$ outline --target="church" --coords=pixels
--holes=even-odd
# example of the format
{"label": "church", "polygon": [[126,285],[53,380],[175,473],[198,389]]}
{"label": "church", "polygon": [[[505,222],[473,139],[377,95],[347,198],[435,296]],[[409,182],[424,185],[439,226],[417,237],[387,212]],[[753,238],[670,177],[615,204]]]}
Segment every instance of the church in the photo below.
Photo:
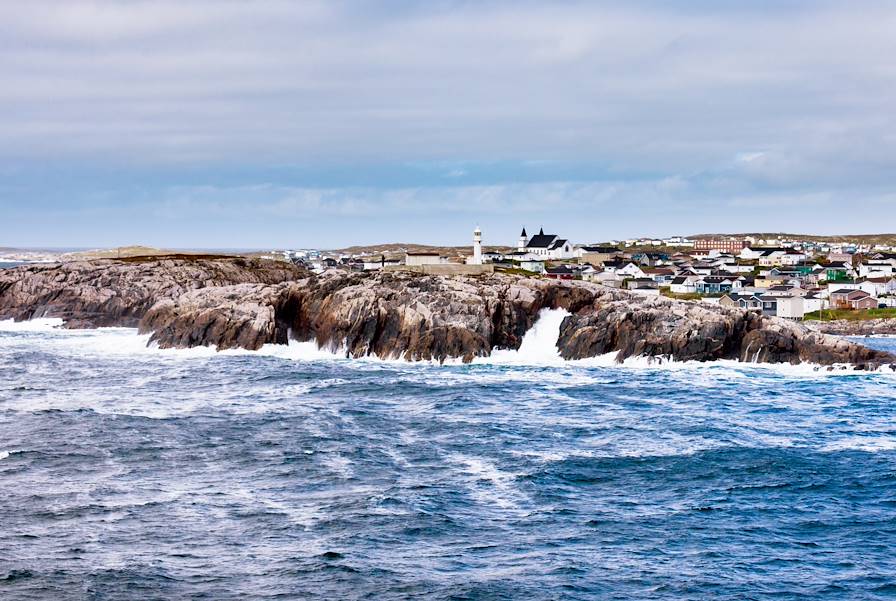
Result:
{"label": "church", "polygon": [[545,234],[541,228],[538,234],[536,234],[530,240],[524,227],[518,242],[518,252],[532,254],[530,255],[547,260],[560,260],[573,258],[575,254],[573,246],[568,240],[559,238],[559,236],[554,234]]}

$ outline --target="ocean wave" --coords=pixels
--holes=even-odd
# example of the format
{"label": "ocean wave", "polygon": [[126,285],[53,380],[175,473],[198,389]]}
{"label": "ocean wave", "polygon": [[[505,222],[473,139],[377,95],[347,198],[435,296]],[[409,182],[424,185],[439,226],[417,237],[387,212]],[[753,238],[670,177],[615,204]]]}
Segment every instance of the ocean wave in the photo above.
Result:
{"label": "ocean wave", "polygon": [[64,320],[60,318],[38,318],[35,319],[17,322],[11,319],[5,320],[0,320],[0,332],[45,332],[60,328],[64,325]]}
{"label": "ocean wave", "polygon": [[45,334],[63,350],[66,345],[71,353],[121,357],[150,355],[173,359],[207,359],[217,357],[269,357],[298,362],[349,362],[362,366],[369,365],[462,367],[529,368],[548,369],[567,368],[681,371],[703,373],[712,378],[738,378],[761,372],[775,373],[786,377],[809,378],[870,374],[896,377],[896,371],[886,365],[874,370],[857,371],[847,364],[824,366],[816,364],[751,363],[734,360],[698,361],[682,361],[660,356],[634,356],[618,362],[618,351],[594,357],[574,360],[563,360],[556,345],[561,324],[568,312],[560,309],[543,309],[535,323],[526,334],[518,350],[494,349],[489,357],[475,357],[471,364],[465,364],[460,357],[445,360],[409,361],[403,357],[379,357],[373,354],[358,358],[349,357],[345,346],[321,347],[314,341],[289,340],[288,344],[265,344],[259,350],[236,349],[218,350],[214,347],[202,346],[180,349],[160,349],[151,339],[149,334],[139,334],[135,328],[116,327],[80,330],[62,329],[63,320],[56,318],[45,318],[22,322],[0,321],[0,332]]}

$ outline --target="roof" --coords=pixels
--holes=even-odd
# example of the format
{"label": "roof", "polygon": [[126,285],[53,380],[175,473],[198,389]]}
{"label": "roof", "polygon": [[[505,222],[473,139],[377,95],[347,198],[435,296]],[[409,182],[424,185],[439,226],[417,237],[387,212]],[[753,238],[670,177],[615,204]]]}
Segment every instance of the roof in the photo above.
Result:
{"label": "roof", "polygon": [[674,285],[679,285],[684,284],[688,282],[688,278],[686,277],[677,277],[673,279],[671,283]]}
{"label": "roof", "polygon": [[573,274],[574,270],[567,266],[563,265],[556,267],[549,267],[545,269],[546,273],[551,274]]}
{"label": "roof", "polygon": [[831,294],[843,295],[847,295],[850,300],[856,300],[872,296],[866,292],[862,290],[856,290],[842,289],[837,291],[832,292]]}
{"label": "roof", "polygon": [[590,252],[594,253],[607,254],[621,253],[622,251],[616,247],[604,246],[586,246],[588,245],[580,247],[586,252]]}
{"label": "roof", "polygon": [[566,239],[557,239],[553,241],[553,243],[549,246],[549,250],[553,250],[560,247],[564,245],[568,242]]}
{"label": "roof", "polygon": [[554,241],[557,237],[556,235],[546,235],[542,233],[534,236],[528,241],[527,247],[538,248],[549,248]]}
{"label": "roof", "polygon": [[527,237],[527,234],[524,226],[521,233],[521,237]]}

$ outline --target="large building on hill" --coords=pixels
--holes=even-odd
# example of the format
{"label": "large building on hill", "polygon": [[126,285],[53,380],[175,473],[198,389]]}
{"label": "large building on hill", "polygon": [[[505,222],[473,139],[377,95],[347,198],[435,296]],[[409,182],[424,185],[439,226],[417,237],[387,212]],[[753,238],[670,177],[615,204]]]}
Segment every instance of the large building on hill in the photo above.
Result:
{"label": "large building on hill", "polygon": [[575,251],[572,244],[566,239],[561,239],[558,235],[552,234],[545,234],[542,227],[537,235],[532,236],[531,240],[527,235],[525,228],[522,229],[518,244],[518,251],[526,253],[549,260],[556,260],[569,259],[575,257]]}
{"label": "large building on hill", "polygon": [[742,238],[712,238],[710,239],[700,239],[695,241],[694,246],[695,251],[709,252],[714,251],[735,254],[739,254],[745,248],[750,247],[750,242]]}

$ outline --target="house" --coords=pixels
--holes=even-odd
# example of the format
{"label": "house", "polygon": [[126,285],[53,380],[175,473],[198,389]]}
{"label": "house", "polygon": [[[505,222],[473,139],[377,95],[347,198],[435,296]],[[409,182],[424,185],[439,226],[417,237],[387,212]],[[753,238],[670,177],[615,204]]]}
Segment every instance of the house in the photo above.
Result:
{"label": "house", "polygon": [[408,252],[405,257],[405,265],[425,265],[440,264],[442,261],[439,253],[435,252]]}
{"label": "house", "polygon": [[829,308],[830,304],[828,300],[815,293],[809,293],[803,298],[804,313],[814,313]]}
{"label": "house", "polygon": [[740,288],[740,283],[735,277],[721,276],[705,276],[696,281],[695,285],[697,294],[717,294],[730,292],[736,288]]}
{"label": "house", "polygon": [[674,273],[672,269],[654,267],[652,268],[641,268],[647,277],[652,278],[661,286],[668,286],[674,278]]}
{"label": "house", "polygon": [[608,287],[621,288],[624,282],[624,278],[612,272],[605,272],[596,272],[582,275],[584,280],[598,283]]}
{"label": "house", "polygon": [[786,266],[793,266],[805,261],[809,257],[805,254],[800,252],[794,251],[787,251],[784,255],[780,257],[780,261],[781,265]]}
{"label": "house", "polygon": [[827,261],[834,263],[849,263],[851,264],[853,256],[851,254],[843,252],[830,252],[827,257]]}
{"label": "house", "polygon": [[722,306],[732,307],[755,311],[762,311],[762,301],[756,293],[742,294],[732,292],[722,297],[719,302]]}
{"label": "house", "polygon": [[809,293],[807,291],[797,287],[786,285],[776,285],[766,289],[764,293],[765,296],[781,297],[804,296]]}
{"label": "house", "polygon": [[776,313],[777,317],[794,320],[803,320],[805,314],[804,297],[795,295],[793,296],[787,296],[777,297],[776,308]]}
{"label": "house", "polygon": [[629,291],[634,294],[645,296],[659,296],[660,292],[659,288],[647,286],[639,286],[634,288],[630,288]]}
{"label": "house", "polygon": [[768,316],[777,316],[777,301],[779,297],[762,295],[759,298],[762,304],[762,314]]}
{"label": "house", "polygon": [[825,267],[825,277],[827,281],[834,281],[834,282],[847,280],[852,276],[853,272],[852,265],[844,262],[832,262]]}
{"label": "house", "polygon": [[783,257],[788,253],[784,250],[770,250],[765,252],[759,257],[758,262],[760,266],[771,266],[782,265],[783,261]]}
{"label": "house", "polygon": [[849,309],[856,310],[878,308],[878,300],[863,290],[840,289],[835,291],[831,292],[830,298],[831,306],[837,309]]}
{"label": "house", "polygon": [[[615,269],[616,274],[630,278],[646,278],[647,274],[637,265],[630,262],[620,269]],[[607,266],[605,263],[605,271]]]}
{"label": "house", "polygon": [[614,273],[620,269],[621,269],[629,264],[628,262],[621,258],[607,260],[603,262],[603,270],[609,272]]}
{"label": "house", "polygon": [[397,266],[402,264],[398,259],[385,259],[383,256],[378,258],[363,258],[363,270],[366,271],[382,270],[386,267]]}
{"label": "house", "polygon": [[575,278],[577,274],[573,269],[566,265],[562,265],[557,267],[545,267],[544,272],[544,276],[549,279],[566,280],[571,280]]}
{"label": "house", "polygon": [[602,265],[607,261],[624,256],[622,251],[616,247],[608,246],[582,246],[576,249],[576,253],[582,262],[598,266]]}
{"label": "house", "polygon": [[628,280],[627,287],[630,290],[651,288],[659,290],[659,285],[654,279],[650,278],[637,278],[629,281]]}
{"label": "house", "polygon": [[540,230],[538,234],[529,239],[524,228],[521,233],[518,245],[518,250],[551,260],[560,260],[574,258],[575,252],[572,245],[568,240],[559,238],[559,236],[552,234],[544,234],[543,229]]}
{"label": "house", "polygon": [[544,273],[545,267],[544,261],[536,260],[523,260],[518,263],[520,269],[536,273]]}
{"label": "house", "polygon": [[687,276],[679,276],[672,279],[670,286],[670,292],[677,294],[692,294],[696,293],[696,283],[700,276],[692,275]]}
{"label": "house", "polygon": [[871,286],[868,287],[863,286],[862,289],[874,296],[886,296],[896,294],[896,277],[889,276],[891,277],[867,278],[865,282]]}
{"label": "house", "polygon": [[643,266],[653,267],[664,264],[668,262],[668,255],[662,253],[646,252],[640,252],[632,254],[632,260],[637,263]]}

